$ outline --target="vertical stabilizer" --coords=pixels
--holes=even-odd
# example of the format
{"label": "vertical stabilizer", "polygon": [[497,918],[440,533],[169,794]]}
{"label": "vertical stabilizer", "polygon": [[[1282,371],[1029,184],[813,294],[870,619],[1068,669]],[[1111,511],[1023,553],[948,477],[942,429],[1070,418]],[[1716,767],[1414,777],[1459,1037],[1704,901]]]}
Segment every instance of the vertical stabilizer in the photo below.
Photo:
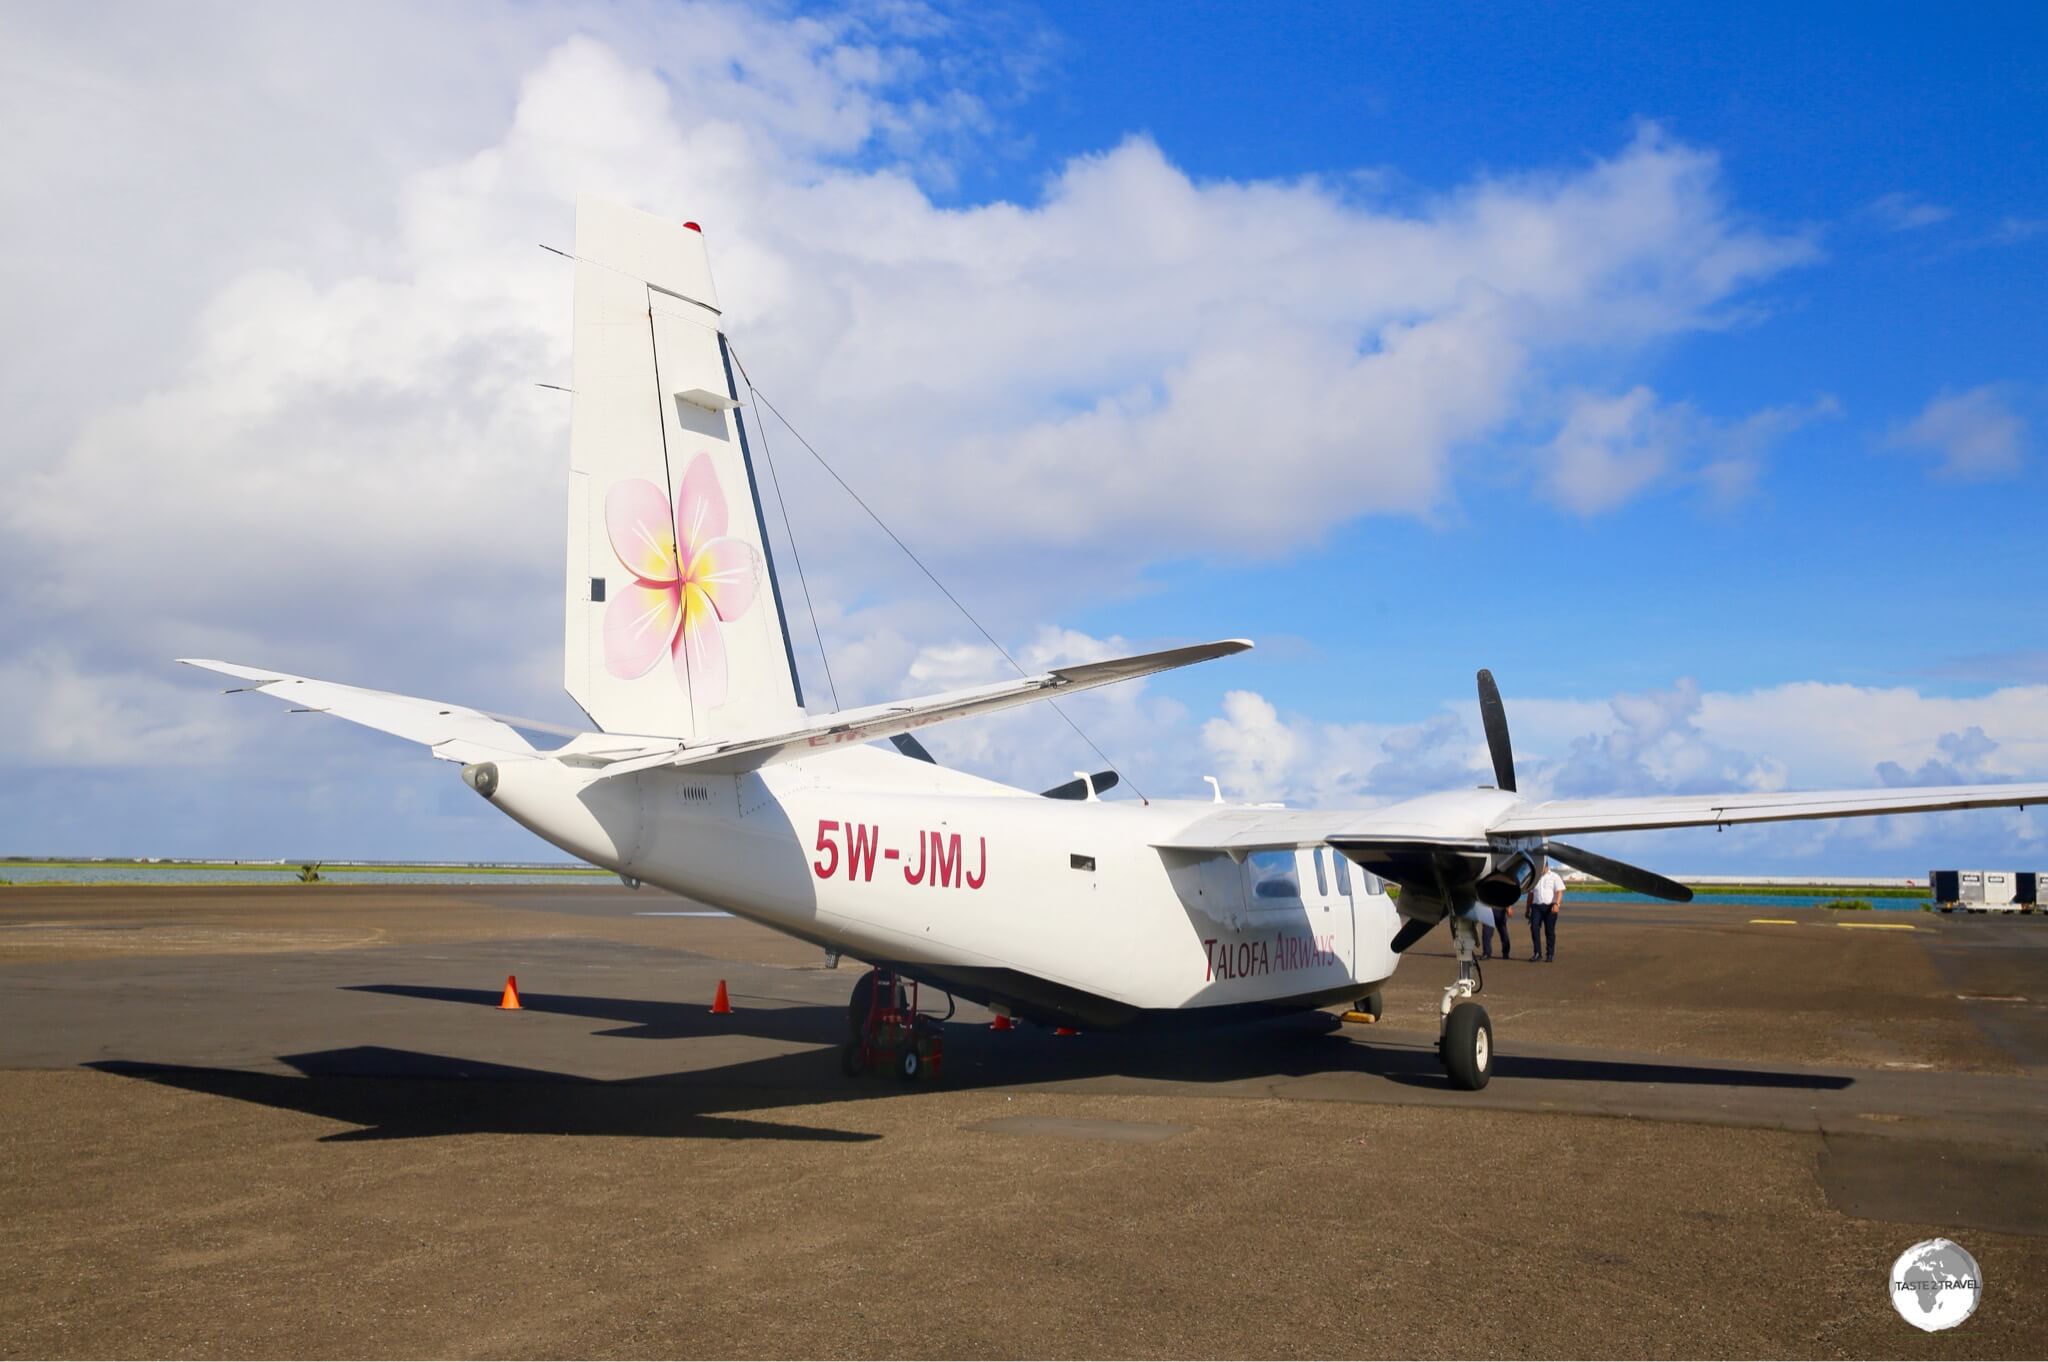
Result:
{"label": "vertical stabilizer", "polygon": [[780,731],[802,718],[800,696],[719,319],[703,235],[697,229],[585,196],[577,210],[565,657],[565,686],[594,722],[607,731],[699,739]]}

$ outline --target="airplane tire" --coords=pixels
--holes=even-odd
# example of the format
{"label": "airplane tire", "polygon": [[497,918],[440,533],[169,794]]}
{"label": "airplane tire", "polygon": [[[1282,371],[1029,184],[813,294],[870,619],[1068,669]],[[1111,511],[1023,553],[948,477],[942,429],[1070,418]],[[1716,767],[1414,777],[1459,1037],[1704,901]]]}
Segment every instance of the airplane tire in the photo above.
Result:
{"label": "airplane tire", "polygon": [[1493,1037],[1489,1018],[1483,1006],[1475,1002],[1465,1001],[1454,1006],[1446,1021],[1440,1044],[1440,1056],[1453,1086],[1462,1090],[1475,1091],[1484,1088],[1490,1079],[1493,1057]]}
{"label": "airplane tire", "polygon": [[1354,1003],[1354,1010],[1369,1015],[1376,1023],[1383,1015],[1384,1005],[1383,994],[1377,990]]}

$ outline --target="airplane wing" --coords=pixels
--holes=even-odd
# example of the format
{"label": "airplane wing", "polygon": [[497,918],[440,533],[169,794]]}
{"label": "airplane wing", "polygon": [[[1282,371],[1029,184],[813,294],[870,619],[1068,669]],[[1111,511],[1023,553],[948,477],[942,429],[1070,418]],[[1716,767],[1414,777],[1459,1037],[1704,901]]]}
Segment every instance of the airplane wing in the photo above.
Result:
{"label": "airplane wing", "polygon": [[1502,817],[1476,826],[1457,826],[1457,820],[1421,820],[1399,804],[1383,810],[1339,811],[1228,809],[1209,814],[1153,845],[1162,850],[1244,852],[1342,843],[1483,848],[1487,839],[1846,817],[2000,807],[2048,806],[2048,783],[1701,795],[1666,795],[1549,801],[1519,806]]}
{"label": "airplane wing", "polygon": [[501,718],[462,706],[306,678],[284,673],[208,659],[177,659],[183,663],[247,681],[231,691],[256,691],[293,704],[296,711],[322,713],[426,745],[437,758],[459,762],[534,755],[532,745]]}
{"label": "airplane wing", "polygon": [[1488,834],[1503,836],[1597,832],[1827,818],[2048,804],[2048,784],[2037,783],[1863,790],[1655,796],[1550,801],[1521,807],[1487,827]]}
{"label": "airplane wing", "polygon": [[901,734],[945,721],[994,712],[1136,678],[1248,650],[1254,645],[1246,640],[1224,640],[1112,660],[1061,667],[1020,679],[821,715],[803,726],[780,733],[689,744],[676,743],[666,750],[610,762],[605,769],[608,776],[669,765],[720,772],[744,771]]}

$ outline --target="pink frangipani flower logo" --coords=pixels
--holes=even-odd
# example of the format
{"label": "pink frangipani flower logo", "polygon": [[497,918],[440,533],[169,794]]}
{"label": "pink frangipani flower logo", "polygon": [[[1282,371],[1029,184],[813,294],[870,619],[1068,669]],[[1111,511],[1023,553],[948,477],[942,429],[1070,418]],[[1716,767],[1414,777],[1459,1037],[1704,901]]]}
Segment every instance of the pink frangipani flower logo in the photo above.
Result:
{"label": "pink frangipani flower logo", "polygon": [[708,454],[699,452],[690,463],[677,492],[673,512],[663,489],[644,479],[624,480],[610,488],[605,505],[607,533],[616,556],[636,580],[609,600],[604,617],[605,664],[612,675],[628,680],[645,676],[668,652],[678,681],[695,708],[716,708],[728,697],[727,661],[720,628],[744,613],[754,601],[762,564],[759,552],[748,542],[728,537],[727,503]]}

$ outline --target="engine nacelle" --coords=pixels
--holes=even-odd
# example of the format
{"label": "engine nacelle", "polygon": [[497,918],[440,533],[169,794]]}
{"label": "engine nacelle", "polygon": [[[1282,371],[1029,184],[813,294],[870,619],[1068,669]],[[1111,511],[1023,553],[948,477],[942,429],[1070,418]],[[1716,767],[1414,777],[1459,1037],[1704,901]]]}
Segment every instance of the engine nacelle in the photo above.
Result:
{"label": "engine nacelle", "polygon": [[1508,908],[1531,889],[1536,873],[1535,864],[1526,853],[1516,852],[1477,881],[1473,888],[1479,901],[1493,908]]}

